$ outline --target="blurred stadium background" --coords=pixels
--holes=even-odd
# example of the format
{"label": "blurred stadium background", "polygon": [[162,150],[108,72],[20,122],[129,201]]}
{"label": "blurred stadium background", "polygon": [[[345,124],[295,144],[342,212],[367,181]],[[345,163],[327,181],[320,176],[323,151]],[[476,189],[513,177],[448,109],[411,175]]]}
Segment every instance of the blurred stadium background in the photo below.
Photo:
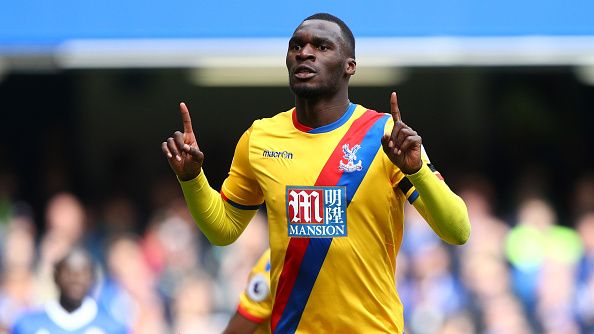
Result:
{"label": "blurred stadium background", "polygon": [[316,12],[330,12],[344,19],[356,35],[358,70],[352,82],[351,100],[381,111],[389,111],[389,92],[397,90],[404,120],[421,134],[430,156],[450,184],[468,203],[474,232],[468,245],[454,249],[442,245],[410,211],[397,273],[409,333],[594,333],[594,18],[594,3],[587,1],[426,1],[421,3],[397,1],[260,2],[224,1],[213,2],[75,1],[6,1],[0,5],[0,232],[1,253],[0,324],[7,328],[19,314],[55,296],[50,266],[72,244],[83,241],[102,264],[98,299],[138,333],[218,333],[234,309],[248,272],[268,243],[264,216],[234,246],[211,248],[189,219],[179,188],[160,150],[160,143],[181,125],[177,105],[181,100],[188,103],[206,160],[205,169],[214,188],[221,186],[231,160],[236,141],[253,120],[292,108],[293,99],[287,84],[284,61],[287,40],[301,19]]}

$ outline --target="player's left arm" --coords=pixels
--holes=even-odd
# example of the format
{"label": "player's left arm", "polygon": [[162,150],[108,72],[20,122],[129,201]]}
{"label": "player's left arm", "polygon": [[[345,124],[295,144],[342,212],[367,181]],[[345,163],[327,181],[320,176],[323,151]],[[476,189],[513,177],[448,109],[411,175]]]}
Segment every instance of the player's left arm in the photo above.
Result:
{"label": "player's left arm", "polygon": [[437,235],[443,240],[451,244],[462,245],[469,239],[471,229],[466,206],[462,199],[453,192],[442,179],[441,180],[424,164],[420,171],[407,177],[415,187],[419,194],[417,199],[412,204],[428,223]]}
{"label": "player's left arm", "polygon": [[450,244],[463,244],[468,240],[470,233],[470,224],[466,206],[462,199],[453,192],[444,181],[439,179],[422,160],[422,138],[401,120],[396,94],[394,91],[391,96],[391,112],[394,124],[391,134],[385,134],[382,138],[382,147],[388,158],[403,172],[419,194],[413,204],[439,237]]}

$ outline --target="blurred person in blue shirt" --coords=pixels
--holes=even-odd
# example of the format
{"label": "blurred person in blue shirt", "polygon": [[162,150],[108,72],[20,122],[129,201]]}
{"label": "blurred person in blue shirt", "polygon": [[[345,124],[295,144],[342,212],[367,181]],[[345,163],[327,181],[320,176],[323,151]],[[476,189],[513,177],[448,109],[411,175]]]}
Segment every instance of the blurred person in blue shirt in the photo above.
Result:
{"label": "blurred person in blue shirt", "polygon": [[0,270],[0,333],[6,333],[17,319],[25,312],[32,309],[35,304],[35,278],[34,274],[35,250],[35,235],[36,231],[32,216],[28,213],[25,214],[21,213],[12,217],[6,227],[6,231],[2,236],[4,239],[1,245],[0,258]]}
{"label": "blurred person in blue shirt", "polygon": [[[409,331],[416,333],[436,333],[444,324],[447,318],[464,310],[467,297],[467,292],[458,277],[453,264],[452,254],[445,244],[432,231],[423,220],[419,213],[410,206],[405,207],[405,231],[399,255],[398,269],[396,272],[402,271],[397,280],[397,289],[405,301],[405,318],[408,322]],[[405,267],[401,267],[403,263]]]}
{"label": "blurred person in blue shirt", "polygon": [[584,212],[578,219],[576,226],[584,247],[584,252],[579,262],[577,270],[576,295],[575,305],[577,315],[583,333],[594,334],[594,210]]}
{"label": "blurred person in blue shirt", "polygon": [[94,299],[89,296],[95,278],[93,261],[88,253],[80,248],[75,248],[55,264],[54,279],[59,291],[59,298],[45,304],[43,309],[24,314],[15,324],[10,333],[16,334],[85,334],[89,333],[98,334],[120,334],[127,333],[126,328],[120,325],[98,306]]}
{"label": "blurred person in blue shirt", "polygon": [[106,253],[107,276],[101,287],[98,298],[98,302],[116,321],[129,327],[133,333],[152,334],[159,334],[168,332],[165,318],[163,301],[158,294],[156,284],[157,279],[156,275],[149,266],[138,236],[131,234],[124,234],[115,237],[109,241]]}
{"label": "blurred person in blue shirt", "polygon": [[[583,251],[579,237],[575,230],[557,223],[557,215],[550,203],[542,198],[536,197],[525,200],[520,206],[518,212],[518,224],[512,228],[507,236],[505,246],[507,258],[512,266],[513,282],[516,292],[525,306],[529,314],[534,314],[539,300],[539,285],[544,273],[545,264],[552,262],[572,266],[577,263]],[[549,287],[553,290],[557,287]]]}

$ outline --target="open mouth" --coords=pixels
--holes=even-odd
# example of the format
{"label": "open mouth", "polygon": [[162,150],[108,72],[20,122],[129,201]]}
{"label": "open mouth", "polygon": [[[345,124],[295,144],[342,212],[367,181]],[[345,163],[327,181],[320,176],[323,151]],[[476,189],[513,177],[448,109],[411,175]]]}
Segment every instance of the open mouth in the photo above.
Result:
{"label": "open mouth", "polygon": [[308,66],[303,65],[299,65],[294,71],[294,76],[300,79],[307,79],[312,77],[316,75],[316,70]]}

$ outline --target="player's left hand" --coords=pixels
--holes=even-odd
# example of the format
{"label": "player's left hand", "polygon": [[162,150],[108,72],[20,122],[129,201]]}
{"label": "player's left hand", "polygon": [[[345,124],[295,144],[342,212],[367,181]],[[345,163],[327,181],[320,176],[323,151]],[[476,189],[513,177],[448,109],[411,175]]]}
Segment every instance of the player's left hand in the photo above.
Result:
{"label": "player's left hand", "polygon": [[385,153],[392,162],[405,174],[413,174],[420,170],[422,166],[421,151],[422,140],[418,133],[402,122],[397,100],[396,92],[392,92],[390,100],[391,108],[391,114],[394,122],[394,126],[392,130],[391,134],[385,134],[382,138],[382,146]]}

